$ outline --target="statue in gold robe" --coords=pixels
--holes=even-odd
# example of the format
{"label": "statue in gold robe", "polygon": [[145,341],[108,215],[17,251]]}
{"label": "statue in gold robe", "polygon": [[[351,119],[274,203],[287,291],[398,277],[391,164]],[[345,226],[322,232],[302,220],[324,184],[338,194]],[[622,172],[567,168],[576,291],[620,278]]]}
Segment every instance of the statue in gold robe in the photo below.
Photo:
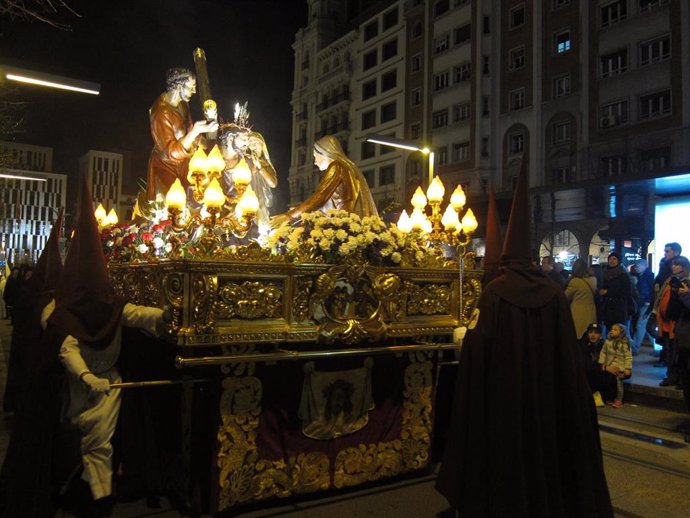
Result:
{"label": "statue in gold robe", "polygon": [[345,210],[363,217],[378,216],[378,212],[368,185],[363,175],[355,163],[346,156],[337,138],[331,135],[327,135],[316,141],[314,145],[314,154],[315,164],[324,174],[315,191],[310,197],[286,213],[272,218],[272,226],[276,227],[286,221],[295,222],[301,221],[301,213],[319,211],[325,212],[331,209]]}

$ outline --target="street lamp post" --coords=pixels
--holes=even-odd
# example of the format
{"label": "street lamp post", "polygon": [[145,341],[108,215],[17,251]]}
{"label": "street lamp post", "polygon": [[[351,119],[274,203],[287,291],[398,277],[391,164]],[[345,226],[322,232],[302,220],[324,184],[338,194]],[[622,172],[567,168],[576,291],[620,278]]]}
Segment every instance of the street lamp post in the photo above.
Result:
{"label": "street lamp post", "polygon": [[367,142],[369,142],[396,148],[419,152],[428,156],[428,178],[427,187],[431,184],[434,174],[434,166],[435,154],[427,147],[420,148],[412,143],[393,137],[376,134],[369,134],[366,138]]}

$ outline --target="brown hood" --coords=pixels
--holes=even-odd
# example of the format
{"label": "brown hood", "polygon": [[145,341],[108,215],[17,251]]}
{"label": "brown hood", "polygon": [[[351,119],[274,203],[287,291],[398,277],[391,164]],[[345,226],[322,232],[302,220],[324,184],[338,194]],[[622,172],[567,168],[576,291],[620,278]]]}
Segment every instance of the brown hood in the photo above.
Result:
{"label": "brown hood", "polygon": [[33,276],[36,280],[39,291],[45,291],[54,290],[58,283],[61,276],[63,267],[59,249],[59,242],[61,235],[64,210],[62,207],[52,228],[44,249],[35,266]]}
{"label": "brown hood", "polygon": [[72,242],[64,264],[62,276],[55,292],[56,307],[48,322],[95,348],[104,348],[109,344],[117,328],[125,302],[123,298],[117,296],[108,274],[97,224],[94,214],[91,193],[85,176],[83,180],[78,218]]}
{"label": "brown hood", "polygon": [[529,182],[527,160],[523,155],[521,167],[512,205],[501,258],[502,275],[491,285],[499,296],[515,306],[525,308],[534,308],[541,307],[551,300],[558,292],[560,288],[537,269],[532,263],[530,245],[531,241],[528,184]]}
{"label": "brown hood", "polygon": [[501,255],[502,243],[499,214],[496,205],[494,189],[492,184],[489,189],[488,209],[487,215],[484,262],[484,275],[483,282],[486,284],[500,275],[499,264]]}

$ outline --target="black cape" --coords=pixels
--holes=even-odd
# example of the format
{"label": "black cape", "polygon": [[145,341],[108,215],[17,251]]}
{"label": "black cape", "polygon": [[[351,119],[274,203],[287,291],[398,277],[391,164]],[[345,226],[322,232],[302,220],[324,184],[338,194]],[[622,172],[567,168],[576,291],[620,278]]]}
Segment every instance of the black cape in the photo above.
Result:
{"label": "black cape", "polygon": [[436,487],[459,512],[460,517],[612,517],[613,513],[603,469],[595,407],[588,385],[568,303],[561,289],[550,282],[537,270],[511,269],[485,287],[479,303],[480,314],[476,328],[468,331],[462,349],[451,426]]}

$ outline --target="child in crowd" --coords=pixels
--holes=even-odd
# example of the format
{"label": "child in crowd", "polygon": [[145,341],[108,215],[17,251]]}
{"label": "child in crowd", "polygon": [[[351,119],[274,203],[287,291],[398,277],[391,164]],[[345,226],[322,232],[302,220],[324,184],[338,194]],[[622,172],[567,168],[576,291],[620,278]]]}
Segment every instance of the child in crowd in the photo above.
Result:
{"label": "child in crowd", "polygon": [[616,380],[617,390],[616,399],[612,402],[608,401],[606,402],[616,408],[622,407],[623,390],[623,380],[630,378],[632,370],[632,364],[633,358],[628,337],[627,336],[626,327],[622,324],[618,323],[612,325],[599,356],[599,363],[603,372],[605,377],[614,376]]}

